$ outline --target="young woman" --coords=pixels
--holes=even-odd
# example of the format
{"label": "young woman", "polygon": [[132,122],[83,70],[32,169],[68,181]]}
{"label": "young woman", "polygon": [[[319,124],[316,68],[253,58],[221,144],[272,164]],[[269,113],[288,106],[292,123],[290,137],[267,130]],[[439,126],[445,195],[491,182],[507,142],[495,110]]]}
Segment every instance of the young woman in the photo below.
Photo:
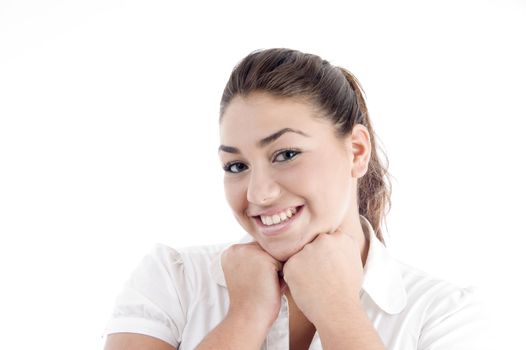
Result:
{"label": "young woman", "polygon": [[224,182],[226,197],[236,219],[248,234],[238,243],[225,246],[204,246],[177,250],[159,245],[143,261],[135,271],[117,300],[114,314],[107,327],[106,350],[135,349],[362,349],[481,349],[479,305],[474,300],[472,292],[433,278],[392,258],[384,246],[380,225],[390,204],[390,189],[387,170],[379,158],[373,129],[359,83],[351,73],[316,56],[289,49],[270,49],[251,53],[236,66],[225,88],[221,102],[219,155],[225,171]]}

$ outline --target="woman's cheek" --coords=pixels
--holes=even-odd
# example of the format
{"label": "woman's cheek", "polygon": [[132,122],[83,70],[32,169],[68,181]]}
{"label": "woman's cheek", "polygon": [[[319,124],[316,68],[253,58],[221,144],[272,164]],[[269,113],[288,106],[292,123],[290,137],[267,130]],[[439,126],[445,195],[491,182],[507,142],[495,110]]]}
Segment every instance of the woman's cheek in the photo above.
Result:
{"label": "woman's cheek", "polygon": [[290,195],[297,197],[304,197],[310,193],[312,178],[313,178],[316,170],[309,166],[308,162],[302,162],[298,161],[297,163],[291,165],[284,169],[281,169],[279,172],[278,180],[281,185],[283,189],[290,193]]}
{"label": "woman's cheek", "polygon": [[224,184],[225,196],[228,203],[231,208],[236,215],[237,216],[240,211],[243,211],[243,205],[244,201],[242,183],[239,181],[236,182],[234,179],[225,179]]}

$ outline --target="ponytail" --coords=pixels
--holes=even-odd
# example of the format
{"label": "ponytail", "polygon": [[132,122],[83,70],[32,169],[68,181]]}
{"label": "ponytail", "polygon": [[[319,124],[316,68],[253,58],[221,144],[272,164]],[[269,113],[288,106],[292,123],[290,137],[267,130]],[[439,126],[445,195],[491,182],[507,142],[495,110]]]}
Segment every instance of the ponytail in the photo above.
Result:
{"label": "ponytail", "polygon": [[[350,86],[356,96],[356,100],[360,111],[359,116],[355,119],[355,124],[361,124],[367,127],[370,135],[371,149],[371,154],[367,172],[364,176],[358,179],[358,203],[360,215],[365,216],[372,226],[379,240],[385,244],[381,227],[382,222],[391,206],[391,193],[392,185],[390,180],[390,176],[387,169],[389,164],[388,159],[385,153],[381,148],[376,146],[376,137],[369,115],[365,101],[363,89],[355,76],[344,68],[336,67],[340,69]],[[378,155],[378,150],[385,156],[385,167]]]}

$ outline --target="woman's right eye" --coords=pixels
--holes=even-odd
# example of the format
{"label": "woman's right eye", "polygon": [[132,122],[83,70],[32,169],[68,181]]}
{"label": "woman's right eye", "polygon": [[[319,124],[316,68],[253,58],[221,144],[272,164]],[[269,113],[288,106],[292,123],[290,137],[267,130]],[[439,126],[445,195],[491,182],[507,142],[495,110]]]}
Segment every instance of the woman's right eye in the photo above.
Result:
{"label": "woman's right eye", "polygon": [[234,163],[226,163],[228,164],[224,165],[223,170],[226,172],[234,173],[238,173],[242,171],[246,168],[246,165],[242,163],[236,162],[232,162]]}

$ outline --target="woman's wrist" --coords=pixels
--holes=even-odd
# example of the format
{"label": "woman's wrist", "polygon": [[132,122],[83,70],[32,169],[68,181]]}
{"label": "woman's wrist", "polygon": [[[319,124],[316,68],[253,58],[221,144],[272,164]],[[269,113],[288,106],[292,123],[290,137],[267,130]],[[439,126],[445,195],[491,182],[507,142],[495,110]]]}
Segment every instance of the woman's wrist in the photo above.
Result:
{"label": "woman's wrist", "polygon": [[346,328],[350,323],[350,321],[362,318],[367,317],[359,300],[348,300],[343,303],[333,304],[331,308],[328,308],[318,314],[320,315],[312,321],[319,333],[326,331],[327,333],[332,331]]}
{"label": "woman's wrist", "polygon": [[383,343],[359,301],[353,301],[349,300],[332,313],[328,313],[325,317],[316,321],[315,325],[321,340],[324,349],[342,349],[353,348],[364,349],[385,350]]}
{"label": "woman's wrist", "polygon": [[258,349],[263,344],[272,325],[272,322],[266,321],[263,317],[259,317],[259,313],[244,312],[240,310],[229,310],[223,322],[228,329],[232,329],[236,334],[236,338],[241,339],[245,342],[250,342],[251,345],[258,346]]}
{"label": "woman's wrist", "polygon": [[248,329],[252,334],[263,334],[266,338],[266,335],[270,329],[275,319],[269,319],[265,312],[252,309],[250,310],[247,309],[230,307],[225,318],[230,323],[244,329]]}
{"label": "woman's wrist", "polygon": [[212,350],[231,349],[247,350],[251,349],[255,350],[259,350],[264,342],[268,332],[269,328],[265,323],[248,313],[229,310],[225,317],[203,340],[196,349],[203,350]]}

